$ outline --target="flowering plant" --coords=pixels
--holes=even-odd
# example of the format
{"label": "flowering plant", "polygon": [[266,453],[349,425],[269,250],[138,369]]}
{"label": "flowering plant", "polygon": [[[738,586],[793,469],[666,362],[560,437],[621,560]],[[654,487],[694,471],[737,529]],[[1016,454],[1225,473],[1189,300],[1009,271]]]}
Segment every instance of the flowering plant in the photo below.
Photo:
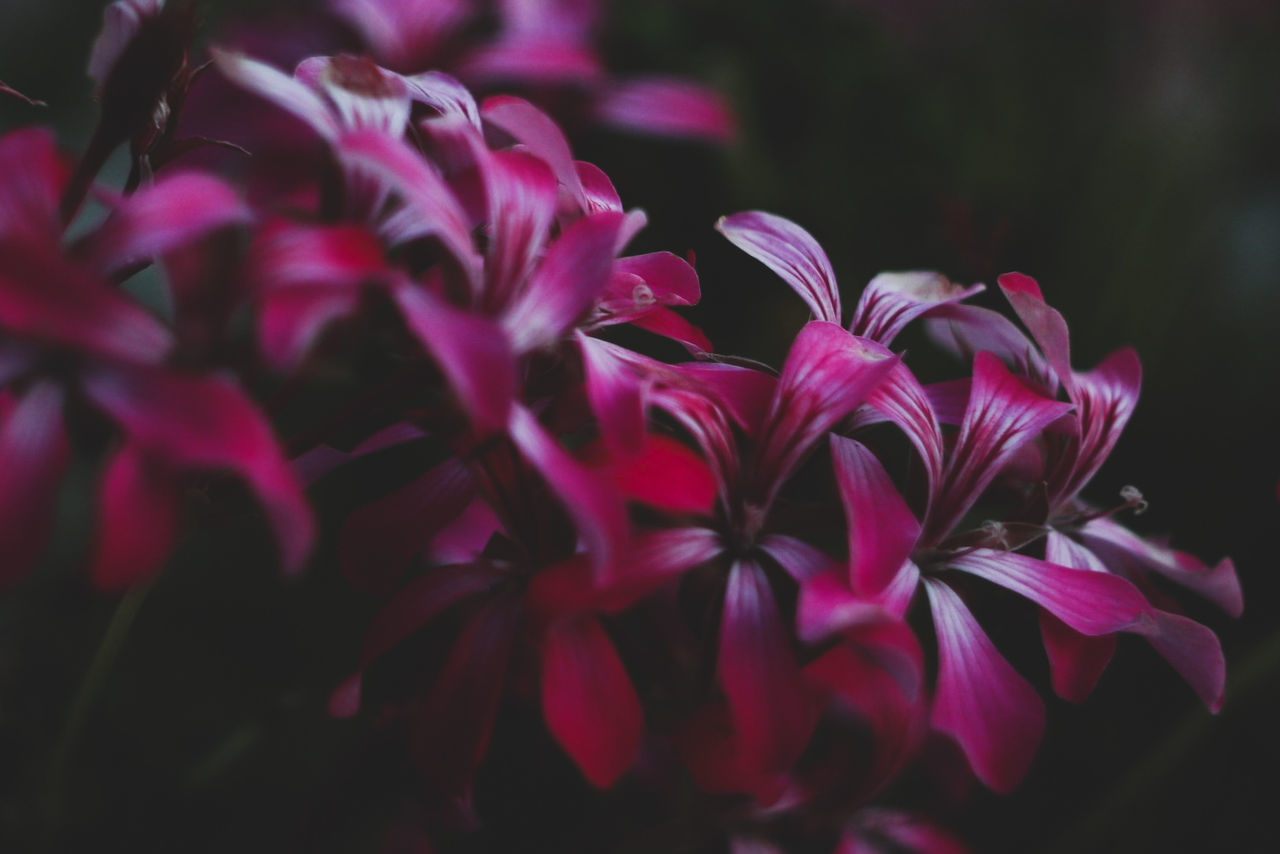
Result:
{"label": "flowering plant", "polygon": [[[1082,497],[1134,411],[1141,377],[1137,355],[1121,349],[1085,373],[1072,367],[1066,324],[1030,277],[1010,272],[997,282],[1018,321],[968,301],[982,291],[929,272],[881,273],[864,288],[847,322],[829,257],[800,225],[763,211],[724,216],[716,227],[731,243],[769,267],[810,309],[779,370],[720,352],[679,309],[699,302],[702,284],[691,262],[669,252],[627,253],[647,217],[627,208],[602,168],[577,159],[557,121],[531,101],[508,94],[479,99],[456,77],[421,64],[459,52],[458,75],[477,82],[585,73],[596,117],[723,138],[723,115],[672,115],[694,90],[669,84],[603,84],[588,45],[593,3],[503,3],[497,39],[462,51],[449,41],[472,10],[463,3],[339,2],[332,9],[362,36],[370,55],[311,55],[288,72],[237,50],[212,48],[210,65],[193,65],[188,19],[172,4],[124,0],[112,4],[89,65],[103,104],[98,129],[74,166],[44,129],[22,129],[0,138],[0,470],[0,580],[12,587],[33,571],[55,526],[58,485],[74,461],[96,472],[97,509],[87,566],[97,588],[113,592],[148,585],[183,540],[197,485],[208,503],[268,523],[283,570],[299,574],[317,552],[334,553],[347,585],[378,602],[362,648],[347,653],[327,708],[343,725],[387,732],[412,760],[416,807],[390,833],[452,851],[495,821],[476,797],[477,778],[529,728],[602,797],[643,800],[646,814],[690,816],[737,852],[820,844],[835,852],[958,851],[962,845],[891,798],[892,786],[941,743],[957,746],[973,779],[1003,793],[1025,778],[1046,726],[1040,693],[1007,661],[974,614],[1035,613],[1056,694],[1075,703],[1089,696],[1125,632],[1147,639],[1213,712],[1223,703],[1226,664],[1214,632],[1181,613],[1163,578],[1239,615],[1242,595],[1230,560],[1212,566],[1130,530],[1119,518],[1145,506],[1139,493]],[[218,109],[200,115],[199,86],[214,77],[251,95],[258,130],[285,122],[302,153],[264,145],[250,170],[191,169],[181,159],[199,147],[242,157],[240,129],[186,136],[184,123],[217,127]],[[319,534],[311,493],[376,459],[420,460],[345,508],[332,537]],[[923,383],[896,340],[914,326],[955,357],[953,378]],[[130,176],[121,192],[94,184],[103,162],[128,141]],[[323,413],[287,439],[280,432],[290,400],[317,399]],[[565,837],[584,851],[616,846],[609,830],[586,820]],[[156,268],[166,287],[160,310],[139,299],[135,283]],[[1026,600],[987,598],[995,586]]]}

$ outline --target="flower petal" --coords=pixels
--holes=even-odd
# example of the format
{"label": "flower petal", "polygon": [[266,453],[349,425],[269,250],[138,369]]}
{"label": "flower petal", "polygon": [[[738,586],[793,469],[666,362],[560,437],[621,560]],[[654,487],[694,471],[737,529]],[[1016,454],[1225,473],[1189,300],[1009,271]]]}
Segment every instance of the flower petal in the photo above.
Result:
{"label": "flower petal", "polygon": [[767,535],[757,543],[758,548],[770,557],[795,580],[802,584],[809,579],[836,566],[837,562],[823,551],[802,540],[786,535],[773,533]]}
{"label": "flower petal", "polygon": [[925,525],[925,543],[935,543],[945,537],[1021,447],[1037,437],[1043,429],[1070,410],[1070,404],[1053,400],[1034,391],[1007,370],[996,356],[982,351],[975,357],[972,389],[959,436],[949,462],[939,496]]}
{"label": "flower petal", "polygon": [[807,303],[816,319],[839,324],[841,319],[840,297],[835,275],[827,255],[811,234],[791,221],[775,215],[759,211],[748,211],[721,218],[715,227],[735,245],[773,270]]}
{"label": "flower petal", "polygon": [[1025,776],[1042,737],[1044,726],[1044,706],[1033,688],[1003,658],[958,596],[945,584],[925,578],[939,649],[939,673],[931,720],[934,728],[951,736],[959,744],[979,780],[1002,794],[1011,791]]}
{"label": "flower petal", "polygon": [[671,512],[710,515],[717,495],[717,482],[711,469],[702,457],[682,443],[661,434],[647,434],[635,453],[604,454],[601,462],[592,464],[602,470],[620,494],[631,500]]}
{"label": "flower petal", "polygon": [[1074,496],[1088,483],[1110,454],[1136,406],[1141,380],[1141,367],[1136,352],[1128,347],[1110,354],[1095,370],[1082,374],[1072,374],[1068,388],[1071,399],[1075,405],[1080,426],[1080,435],[1070,467],[1061,481],[1052,485],[1051,496],[1056,505]]}
{"label": "flower petal", "polygon": [[956,303],[938,305],[925,322],[927,333],[941,348],[967,361],[980,352],[992,352],[1020,375],[1028,378],[1037,385],[1049,391],[1057,390],[1056,381],[1053,373],[1037,348],[1013,322],[998,312],[983,307]]}
{"label": "flower petal", "polygon": [[832,435],[830,440],[835,477],[845,512],[848,532],[850,585],[855,592],[869,598],[876,598],[889,586],[915,547],[921,531],[920,526],[875,455],[863,445],[851,439]]}
{"label": "flower petal", "polygon": [[336,15],[356,30],[381,63],[400,70],[421,67],[429,58],[441,40],[451,34],[473,11],[471,5],[463,0],[398,0],[394,3],[383,0],[333,0],[328,5]]}
{"label": "flower petal", "polygon": [[608,788],[627,770],[635,759],[643,732],[643,718],[639,702],[629,677],[611,642],[595,618],[583,618],[555,621],[547,629],[542,641],[542,708],[549,729],[591,783],[598,788]]}
{"label": "flower petal", "polygon": [[69,461],[68,441],[62,419],[63,391],[53,382],[41,382],[31,386],[16,403],[0,397],[0,470],[4,473],[0,485],[0,553],[5,557],[0,563],[0,590],[9,587],[32,568],[41,555],[52,526],[59,483]]}
{"label": "flower petal", "polygon": [[551,347],[585,313],[607,284],[615,253],[616,239],[623,222],[623,215],[613,212],[600,212],[577,220],[553,243],[523,289],[509,306],[501,321],[518,353],[542,347]]}
{"label": "flower petal", "polygon": [[449,381],[463,408],[481,430],[497,430],[506,423],[516,389],[516,363],[506,336],[498,326],[485,317],[452,307],[426,289],[409,282],[399,282],[392,288],[391,294],[403,317],[408,329],[434,358]]}
{"label": "flower petal", "polygon": [[17,237],[57,242],[62,229],[58,211],[59,201],[70,174],[69,166],[58,153],[53,134],[46,128],[25,128],[12,131],[0,137],[0,163],[11,164],[0,172],[0,238]]}
{"label": "flower petal", "polygon": [[99,589],[110,591],[124,590],[149,578],[161,567],[175,545],[180,522],[180,512],[183,502],[183,489],[173,473],[165,470],[164,464],[149,459],[139,447],[126,442],[111,458],[102,477],[98,506],[97,540],[89,574]]}
{"label": "flower petal", "polygon": [[1134,630],[1148,640],[1160,655],[1164,657],[1191,686],[1210,711],[1215,714],[1221,709],[1225,692],[1226,666],[1221,646],[1215,634],[1208,628],[1186,617],[1153,608]]}
{"label": "flower petal", "polygon": [[1207,598],[1233,617],[1239,617],[1243,609],[1242,591],[1233,562],[1227,557],[1211,568],[1188,553],[1169,548],[1141,537],[1105,516],[1087,522],[1081,530],[1082,537],[1089,548],[1099,554],[1105,562],[1133,563],[1144,570],[1157,573]]}
{"label": "flower petal", "polygon": [[817,441],[864,400],[899,363],[899,359],[878,344],[855,337],[834,323],[811,321],[800,331],[785,362],[765,421],[757,461],[754,499],[767,508],[779,488]]}
{"label": "flower petal", "polygon": [[610,85],[594,104],[593,112],[597,120],[609,125],[631,131],[665,136],[707,140],[716,143],[727,143],[736,134],[733,114],[720,95],[703,87],[679,79],[653,76],[629,78]]}
{"label": "flower petal", "polygon": [[944,446],[939,421],[928,393],[905,364],[899,363],[867,397],[867,406],[856,415],[854,421],[855,427],[870,422],[864,415],[868,408],[882,415],[901,429],[915,448],[923,465],[928,485],[928,501],[926,505],[926,514],[934,499],[936,490],[942,483]]}
{"label": "flower petal", "polygon": [[1065,321],[1059,312],[1047,305],[1037,282],[1029,276],[1021,273],[1009,273],[999,276],[998,285],[1038,345],[1059,380],[1074,399],[1068,332]]}
{"label": "flower petal", "polygon": [[85,389],[91,398],[121,424],[130,440],[177,470],[229,470],[246,481],[262,503],[276,535],[285,571],[294,574],[301,569],[314,537],[314,517],[293,471],[283,456],[267,421],[242,391],[223,379],[212,377],[187,377],[144,368],[125,370],[95,368],[85,373]]}
{"label": "flower petal", "polygon": [[234,51],[214,47],[210,49],[215,65],[232,82],[269,101],[300,119],[328,142],[335,142],[341,131],[341,127],[321,97],[302,81],[267,64]]}
{"label": "flower petal", "polygon": [[984,290],[985,286],[976,284],[967,288],[954,284],[940,273],[924,271],[882,273],[874,277],[864,290],[855,309],[850,326],[851,332],[888,346],[910,322],[940,305],[958,302]]}
{"label": "flower petal", "polygon": [[[427,71],[403,79],[409,87],[410,95],[415,101],[426,104],[445,116],[460,116],[478,130],[482,130],[482,126],[479,109],[470,91],[457,80],[449,75],[439,71]],[[427,6],[440,6],[439,0],[426,0]]]}
{"label": "flower petal", "polygon": [[548,233],[556,213],[557,201],[557,185],[555,177],[545,162],[525,151],[508,151],[490,152],[479,146],[477,151],[485,183],[489,229],[489,239],[482,299],[486,310],[496,313],[509,305],[519,293],[536,258],[544,251]]}
{"label": "flower petal", "polygon": [[464,465],[458,459],[448,459],[401,488],[356,510],[342,525],[338,545],[338,558],[344,574],[356,590],[375,591],[384,589],[401,575],[413,558],[422,553],[437,533],[449,525],[467,506],[475,492],[474,485]]}
{"label": "flower petal", "polygon": [[744,762],[748,767],[775,772],[786,771],[800,755],[815,723],[814,711],[801,682],[800,673],[766,575],[756,563],[745,561],[735,563],[730,572],[721,620],[718,667],[720,681],[728,700],[734,731],[740,739]]}
{"label": "flower petal", "polygon": [[486,98],[480,107],[484,121],[500,129],[525,146],[534,154],[549,164],[558,180],[578,210],[585,211],[589,209],[586,195],[568,143],[558,126],[544,113],[525,100],[512,96],[503,95]]}
{"label": "flower petal", "polygon": [[141,189],[115,206],[113,214],[91,237],[86,251],[89,263],[105,273],[114,273],[135,262],[159,256],[197,240],[218,229],[251,221],[253,215],[230,186],[211,176],[190,172],[163,175],[154,185]]}
{"label": "flower petal", "polygon": [[1042,640],[1050,665],[1053,688],[1056,694],[1069,702],[1080,703],[1090,695],[1115,652],[1116,636],[1112,634],[1095,637],[1087,636],[1073,629],[1043,608],[1038,616]]}
{"label": "flower petal", "polygon": [[1131,583],[1118,576],[1085,569],[1076,569],[1047,562],[1026,555],[989,549],[975,549],[948,559],[947,566],[985,579],[1032,600],[1077,631],[1090,636],[1105,635],[1133,627],[1150,608],[1145,598]]}

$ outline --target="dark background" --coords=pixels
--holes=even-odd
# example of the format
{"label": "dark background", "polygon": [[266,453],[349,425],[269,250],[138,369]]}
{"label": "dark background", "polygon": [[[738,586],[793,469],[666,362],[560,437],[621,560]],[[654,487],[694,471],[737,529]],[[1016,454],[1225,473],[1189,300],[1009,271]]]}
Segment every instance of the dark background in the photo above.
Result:
{"label": "dark background", "polygon": [[[1274,850],[1280,703],[1280,586],[1276,579],[1280,309],[1280,4],[1237,0],[1023,2],[848,0],[617,0],[603,40],[613,69],[691,74],[724,90],[740,116],[741,140],[726,150],[583,129],[574,136],[578,155],[605,168],[627,204],[646,208],[652,222],[635,248],[695,251],[705,299],[694,315],[720,350],[778,363],[806,311],[782,284],[712,231],[716,217],[749,207],[771,210],[807,226],[829,252],[850,308],[863,284],[879,270],[932,268],[969,283],[1015,269],[1034,275],[1071,326],[1074,363],[1086,368],[1120,345],[1136,345],[1145,364],[1144,394],[1128,432],[1086,495],[1103,504],[1125,484],[1138,485],[1152,506],[1133,526],[1211,561],[1233,555],[1245,589],[1246,614],[1237,622],[1186,598],[1190,613],[1217,631],[1227,652],[1229,687],[1225,711],[1213,718],[1147,645],[1127,637],[1093,699],[1078,708],[1050,698],[1047,737],[1027,783],[1010,798],[979,793],[959,806],[936,806],[978,852],[1246,852]],[[383,748],[323,714],[326,693],[347,671],[375,603],[353,596],[324,562],[291,587],[216,530],[187,545],[140,606],[102,683],[83,687],[119,603],[91,592],[77,566],[75,537],[60,539],[40,575],[0,604],[0,828],[25,846],[97,850],[366,850],[384,826],[397,783],[363,771],[352,756]],[[86,136],[93,113],[83,69],[102,5],[0,0],[0,80],[50,103],[48,111],[0,101],[0,128],[53,121],[70,151]],[[1049,694],[1031,623],[992,632],[1024,673]],[[93,472],[74,472],[61,530],[75,530]],[[225,2],[209,9],[212,30],[232,12]]]}

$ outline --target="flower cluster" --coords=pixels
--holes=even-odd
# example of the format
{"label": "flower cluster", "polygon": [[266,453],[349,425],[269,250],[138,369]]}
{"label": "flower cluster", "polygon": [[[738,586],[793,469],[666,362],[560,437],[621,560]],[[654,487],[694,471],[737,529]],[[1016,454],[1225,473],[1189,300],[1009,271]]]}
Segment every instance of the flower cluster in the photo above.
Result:
{"label": "flower cluster", "polygon": [[[1141,374],[1135,353],[1121,349],[1087,372],[1072,367],[1066,325],[1029,276],[1008,274],[998,284],[1019,322],[966,301],[984,288],[960,286],[935,273],[888,273],[871,280],[846,321],[834,272],[821,246],[797,224],[763,212],[736,213],[717,225],[723,236],[774,271],[812,310],[779,370],[721,354],[677,309],[700,299],[696,270],[673,253],[625,254],[646,216],[627,209],[602,169],[578,160],[549,114],[513,95],[477,100],[457,79],[440,72],[398,73],[427,60],[468,9],[464,3],[335,2],[382,60],[344,54],[306,58],[291,74],[235,51],[215,50],[207,73],[165,40],[183,27],[161,4],[125,0],[112,6],[92,63],[102,94],[102,124],[78,166],[65,163],[48,131],[20,130],[0,139],[0,420],[2,581],[13,583],[36,563],[51,529],[59,481],[76,453],[98,467],[98,517],[89,573],[106,590],[142,584],[161,568],[180,538],[193,479],[225,474],[242,481],[265,513],[286,571],[301,571],[317,535],[303,485],[407,444],[432,447],[435,462],[349,514],[336,536],[337,559],[352,587],[383,600],[352,673],[332,694],[330,712],[402,727],[429,803],[430,833],[448,837],[473,820],[472,789],[509,703],[539,708],[546,731],[590,785],[605,791],[629,778],[659,800],[693,788],[704,813],[725,816],[736,850],[773,850],[778,826],[802,827],[848,851],[960,851],[954,839],[874,802],[935,734],[954,740],[979,782],[1007,792],[1025,776],[1045,728],[1040,693],[1004,659],[967,604],[994,584],[1035,608],[1056,694],[1075,702],[1090,694],[1124,632],[1144,637],[1215,711],[1224,697],[1224,657],[1212,631],[1180,614],[1161,577],[1239,615],[1242,595],[1230,560],[1211,566],[1130,531],[1116,517],[1143,504],[1135,489],[1101,507],[1081,497],[1134,411]],[[320,156],[286,194],[171,164],[204,140],[180,136],[179,106],[197,78],[214,73],[260,98],[255,110],[298,119]],[[578,3],[505,3],[499,41],[468,56],[470,74],[584,64]],[[959,378],[924,385],[893,344],[912,323],[957,357]],[[285,444],[271,427],[282,405],[302,391],[329,396],[330,412]],[[91,185],[107,154],[131,139],[133,173],[124,194]],[[648,334],[678,342],[690,359],[667,363],[618,343]],[[168,286],[160,307],[146,306],[130,283],[155,266]],[[409,655],[415,680],[388,685],[388,659]],[[102,212],[77,215],[91,190]]]}

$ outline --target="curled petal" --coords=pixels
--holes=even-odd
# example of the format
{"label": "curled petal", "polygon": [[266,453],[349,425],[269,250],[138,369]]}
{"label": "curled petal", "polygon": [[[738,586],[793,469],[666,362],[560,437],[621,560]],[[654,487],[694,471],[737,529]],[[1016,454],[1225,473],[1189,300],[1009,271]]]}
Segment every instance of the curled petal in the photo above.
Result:
{"label": "curled petal", "polygon": [[1032,335],[1057,377],[1074,400],[1072,372],[1070,366],[1069,336],[1066,323],[1061,314],[1047,304],[1036,281],[1023,273],[1010,273],[999,276],[998,284],[1013,308]]}
{"label": "curled petal", "polygon": [[[415,101],[426,104],[445,116],[460,116],[478,130],[482,129],[479,109],[470,91],[454,78],[440,71],[427,71],[404,79],[409,88],[410,95]],[[440,6],[439,0],[427,0],[427,5]]]}
{"label": "curled petal", "polygon": [[1135,409],[1141,382],[1141,367],[1136,352],[1130,348],[1124,348],[1110,355],[1095,370],[1082,374],[1073,374],[1068,389],[1072,401],[1076,407],[1080,430],[1078,446],[1062,481],[1053,485],[1054,503],[1061,503],[1072,497],[1087,484],[1110,454]]}
{"label": "curled petal", "polygon": [[543,711],[549,730],[595,787],[610,787],[634,761],[643,731],[643,718],[639,702],[629,677],[611,642],[595,618],[582,618],[552,622],[543,637],[541,694]]}
{"label": "curled petal", "polygon": [[985,287],[979,284],[966,288],[952,283],[946,277],[934,272],[917,271],[898,273],[882,273],[873,278],[864,290],[854,313],[850,328],[853,333],[888,346],[910,322],[940,305],[955,303],[981,292]]}
{"label": "curled petal", "polygon": [[484,121],[500,129],[528,147],[531,152],[549,164],[570,199],[578,210],[585,211],[589,208],[587,197],[568,143],[558,126],[544,113],[528,102],[512,96],[496,96],[485,99],[481,106],[481,113]]}
{"label": "curled petal", "polygon": [[69,447],[62,419],[63,392],[55,383],[42,382],[33,386],[16,402],[0,398],[0,486],[0,555],[0,589],[7,588],[32,568],[42,552],[52,525],[59,482],[69,460]]}
{"label": "curled petal", "polygon": [[1014,323],[998,312],[983,307],[956,303],[939,305],[925,322],[927,332],[940,347],[967,361],[980,352],[993,353],[1020,375],[1026,377],[1039,386],[1051,392],[1057,389],[1056,378],[1038,349]]}
{"label": "curled petal", "polygon": [[897,425],[903,431],[916,450],[924,467],[929,490],[926,514],[934,499],[936,489],[941,485],[944,447],[939,421],[930,396],[905,364],[899,363],[870,394],[865,408],[855,415],[855,426],[873,422],[865,413],[873,412]]}
{"label": "curled petal", "polygon": [[839,324],[841,311],[838,285],[828,257],[811,234],[791,221],[775,215],[758,211],[748,211],[721,218],[715,227],[738,247],[763,263],[784,279],[808,305],[816,319]]}
{"label": "curled petal", "polygon": [[1026,774],[1041,739],[1044,726],[1044,706],[1035,691],[1000,654],[959,597],[945,584],[926,578],[925,587],[929,597],[939,649],[939,673],[932,714],[932,727],[955,738],[978,778],[989,787],[1001,793],[1011,791]]}
{"label": "curled petal", "polygon": [[1050,664],[1052,683],[1055,693],[1069,702],[1081,702],[1090,695],[1115,652],[1116,635],[1091,637],[1076,631],[1043,608],[1038,616],[1042,640]]}
{"label": "curled petal", "polygon": [[1145,571],[1157,573],[1204,596],[1233,617],[1238,617],[1243,611],[1242,591],[1233,562],[1228,557],[1211,567],[1186,552],[1175,550],[1143,538],[1109,518],[1103,517],[1087,522],[1080,531],[1084,542],[1107,562],[1117,560],[1121,563],[1134,564]]}

